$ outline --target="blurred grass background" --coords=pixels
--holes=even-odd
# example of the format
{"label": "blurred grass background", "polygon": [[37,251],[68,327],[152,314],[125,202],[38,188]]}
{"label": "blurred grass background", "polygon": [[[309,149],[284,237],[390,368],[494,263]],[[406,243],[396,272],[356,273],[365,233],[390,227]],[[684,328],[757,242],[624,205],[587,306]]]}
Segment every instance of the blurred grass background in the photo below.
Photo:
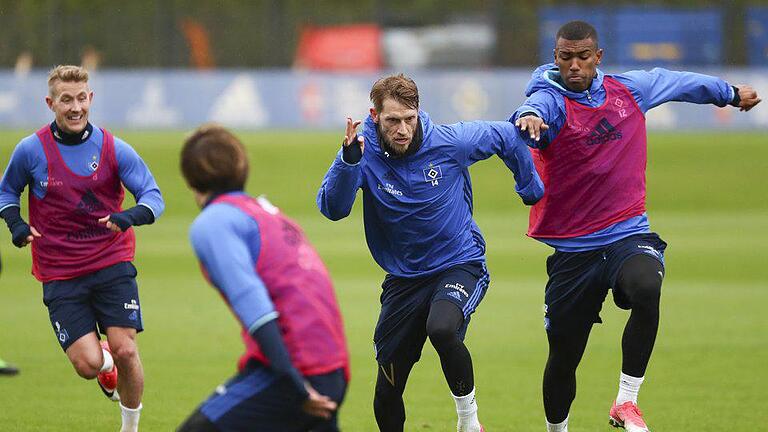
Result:
{"label": "blurred grass background", "polygon": [[[653,431],[743,431],[768,422],[764,405],[768,380],[768,319],[763,309],[768,302],[768,150],[766,133],[656,133],[649,136],[648,203],[651,226],[669,243],[660,332],[639,402]],[[178,158],[183,132],[119,132],[148,163],[162,189],[168,209],[155,225],[137,228],[137,268],[146,331],[138,338],[147,380],[141,425],[144,431],[172,431],[209,393],[235,371],[235,362],[242,350],[236,323],[216,292],[203,281],[187,240],[187,228],[198,212],[178,172]],[[544,261],[551,249],[524,236],[528,212],[514,193],[511,175],[497,158],[477,163],[472,169],[476,219],[487,240],[491,288],[472,320],[467,339],[474,360],[480,417],[488,431],[541,431],[545,425],[540,393],[541,375],[546,357],[546,343],[542,320]],[[352,382],[340,415],[342,428],[348,431],[376,431],[371,405],[376,368],[371,337],[379,309],[378,299],[383,273],[369,256],[362,231],[360,199],[350,217],[335,223],[322,218],[314,203],[316,191],[337,150],[339,134],[323,132],[282,132],[239,133],[249,150],[252,169],[248,189],[254,195],[263,194],[302,225],[331,270],[343,312],[352,358]],[[0,278],[0,356],[22,368],[19,377],[0,379],[0,431],[118,430],[119,408],[105,400],[95,383],[78,379],[56,342],[42,299],[42,289],[30,274],[30,251],[14,249],[4,225],[0,230],[4,274]],[[627,313],[616,309],[608,298],[603,313],[604,324],[595,327],[578,375],[578,394],[570,415],[571,432],[608,431],[607,413],[616,392],[620,363],[620,339]],[[407,431],[455,431],[455,409],[433,350],[428,344],[406,390]],[[1,131],[0,162],[5,167],[15,144],[30,131]]]}

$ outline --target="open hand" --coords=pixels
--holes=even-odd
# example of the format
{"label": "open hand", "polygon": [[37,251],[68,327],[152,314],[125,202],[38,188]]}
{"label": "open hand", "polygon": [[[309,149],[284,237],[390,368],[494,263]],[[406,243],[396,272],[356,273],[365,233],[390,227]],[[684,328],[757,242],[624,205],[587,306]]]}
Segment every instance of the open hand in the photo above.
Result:
{"label": "open hand", "polygon": [[[356,131],[357,127],[361,124],[361,120],[357,120],[353,121],[350,117],[347,117],[345,136],[343,144],[345,147],[351,145],[355,139],[356,135]],[[363,136],[359,136],[357,140],[359,143],[361,150],[361,154],[364,150],[364,141]]]}
{"label": "open hand", "polygon": [[519,127],[521,131],[528,131],[531,139],[532,139],[538,142],[540,139],[542,132],[550,128],[548,125],[544,123],[544,120],[537,116],[533,115],[528,115],[523,117],[518,118],[515,122],[515,126]]}

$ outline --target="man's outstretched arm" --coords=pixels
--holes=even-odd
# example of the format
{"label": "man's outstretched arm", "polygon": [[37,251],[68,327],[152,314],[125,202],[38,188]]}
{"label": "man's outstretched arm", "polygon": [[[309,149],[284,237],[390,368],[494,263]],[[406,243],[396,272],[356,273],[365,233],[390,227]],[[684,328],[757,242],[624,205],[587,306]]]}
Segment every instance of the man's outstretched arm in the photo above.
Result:
{"label": "man's outstretched arm", "polygon": [[729,104],[743,111],[747,111],[751,109],[761,101],[756,92],[751,86],[740,84],[735,86],[718,77],[698,73],[681,71],[672,71],[661,68],[655,68],[650,71],[636,70],[614,76],[629,88],[643,112],[647,111],[666,102],[675,101],[702,104],[712,104],[722,107]]}
{"label": "man's outstretched arm", "polygon": [[502,159],[513,174],[515,181],[515,190],[526,205],[532,205],[540,200],[544,192],[544,186],[535,168],[531,153],[523,140],[518,133],[514,125],[505,121],[492,122],[488,121],[475,121],[473,122],[462,122],[451,126],[456,132],[457,145],[461,150],[461,158],[464,165],[468,166],[479,160],[484,160],[495,154]]}

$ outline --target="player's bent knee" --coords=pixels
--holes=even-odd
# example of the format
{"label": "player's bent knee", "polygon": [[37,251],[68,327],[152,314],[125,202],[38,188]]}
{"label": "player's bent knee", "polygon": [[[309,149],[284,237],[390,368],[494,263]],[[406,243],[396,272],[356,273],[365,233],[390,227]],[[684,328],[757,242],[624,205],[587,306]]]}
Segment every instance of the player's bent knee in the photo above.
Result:
{"label": "player's bent knee", "polygon": [[101,365],[96,359],[88,358],[84,356],[71,360],[72,364],[78,375],[83,378],[88,379],[93,379],[98,375],[100,371]]}
{"label": "player's bent knee", "polygon": [[654,280],[654,278],[643,277],[636,280],[631,284],[630,295],[631,308],[641,308],[645,309],[658,307],[660,301],[661,291],[661,280]]}
{"label": "player's bent knee", "polygon": [[453,326],[442,325],[438,325],[432,327],[428,326],[427,331],[429,339],[435,348],[439,350],[444,347],[448,347],[452,345],[458,340],[458,336],[456,330]]}

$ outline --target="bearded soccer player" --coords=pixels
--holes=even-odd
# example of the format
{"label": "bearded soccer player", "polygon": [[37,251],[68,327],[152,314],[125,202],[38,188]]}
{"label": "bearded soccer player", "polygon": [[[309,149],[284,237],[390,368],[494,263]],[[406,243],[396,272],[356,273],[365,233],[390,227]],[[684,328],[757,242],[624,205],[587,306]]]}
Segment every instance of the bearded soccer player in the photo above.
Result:
{"label": "bearded soccer player", "polygon": [[463,341],[472,314],[482,299],[490,281],[485,262],[485,242],[472,216],[473,208],[471,183],[468,168],[474,163],[497,154],[514,174],[517,192],[526,204],[534,203],[543,195],[543,189],[527,147],[509,122],[465,122],[449,125],[433,124],[426,112],[420,111],[418,90],[414,81],[402,74],[381,78],[373,85],[370,96],[373,106],[359,136],[355,131],[360,122],[349,119],[343,144],[323,181],[316,201],[322,213],[333,221],[349,216],[359,188],[363,191],[364,226],[368,245],[374,259],[387,274],[382,285],[381,310],[374,336],[378,372],[374,402],[375,417],[381,431],[402,431],[405,423],[405,410],[402,397],[410,371],[419,358],[427,337],[439,355],[446,381],[455,401],[458,418],[457,429],[461,432],[482,431],[477,412],[472,358]]}
{"label": "bearded soccer player", "polygon": [[719,78],[690,72],[678,72],[657,68],[650,71],[634,71],[608,76],[598,69],[603,52],[599,47],[597,31],[587,23],[575,20],[562,26],[557,33],[553,64],[541,66],[534,73],[526,91],[528,99],[510,118],[530,140],[538,170],[546,187],[545,196],[531,209],[528,235],[554,248],[556,252],[547,259],[548,282],[545,289],[545,324],[549,345],[549,354],[543,378],[543,396],[548,431],[567,431],[569,409],[576,393],[576,370],[584,352],[592,325],[600,321],[599,313],[609,288],[613,290],[614,304],[631,312],[622,337],[622,363],[618,393],[609,413],[610,424],[634,432],[649,431],[637,404],[637,396],[645,375],[658,329],[661,286],[665,275],[664,252],[667,244],[650,229],[645,207],[646,129],[645,112],[668,101],[735,106],[746,112],[760,102],[754,89],[746,85],[733,86]]}
{"label": "bearded soccer player", "polygon": [[[88,71],[76,66],[58,66],[49,73],[47,105],[55,115],[55,120],[21,141],[14,150],[0,186],[0,214],[10,229],[14,246],[21,247],[31,244],[34,276],[43,283],[43,296],[57,340],[78,374],[85,379],[96,379],[107,398],[120,402],[123,431],[136,431],[138,427],[144,381],[136,340],[137,333],[143,330],[142,319],[134,265],[135,236],[132,227],[152,223],[163,213],[164,205],[160,191],[146,164],[128,144],[89,122],[89,112],[93,96],[88,84]],[[20,216],[20,194],[29,185],[29,224]],[[122,209],[124,186],[135,196],[138,205],[126,210]],[[99,332],[106,335],[108,342],[99,342]]]}
{"label": "bearded soccer player", "polygon": [[241,142],[227,130],[219,126],[210,125],[199,128],[185,142],[181,156],[181,167],[185,180],[194,192],[196,202],[203,209],[190,228],[190,239],[205,275],[220,293],[241,324],[246,353],[240,358],[238,374],[222,386],[189,417],[179,430],[183,432],[236,431],[289,432],[337,432],[337,408],[342,403],[349,378],[349,360],[340,312],[329,275],[322,261],[298,225],[263,198],[254,198],[243,192],[249,169],[246,152]]}

